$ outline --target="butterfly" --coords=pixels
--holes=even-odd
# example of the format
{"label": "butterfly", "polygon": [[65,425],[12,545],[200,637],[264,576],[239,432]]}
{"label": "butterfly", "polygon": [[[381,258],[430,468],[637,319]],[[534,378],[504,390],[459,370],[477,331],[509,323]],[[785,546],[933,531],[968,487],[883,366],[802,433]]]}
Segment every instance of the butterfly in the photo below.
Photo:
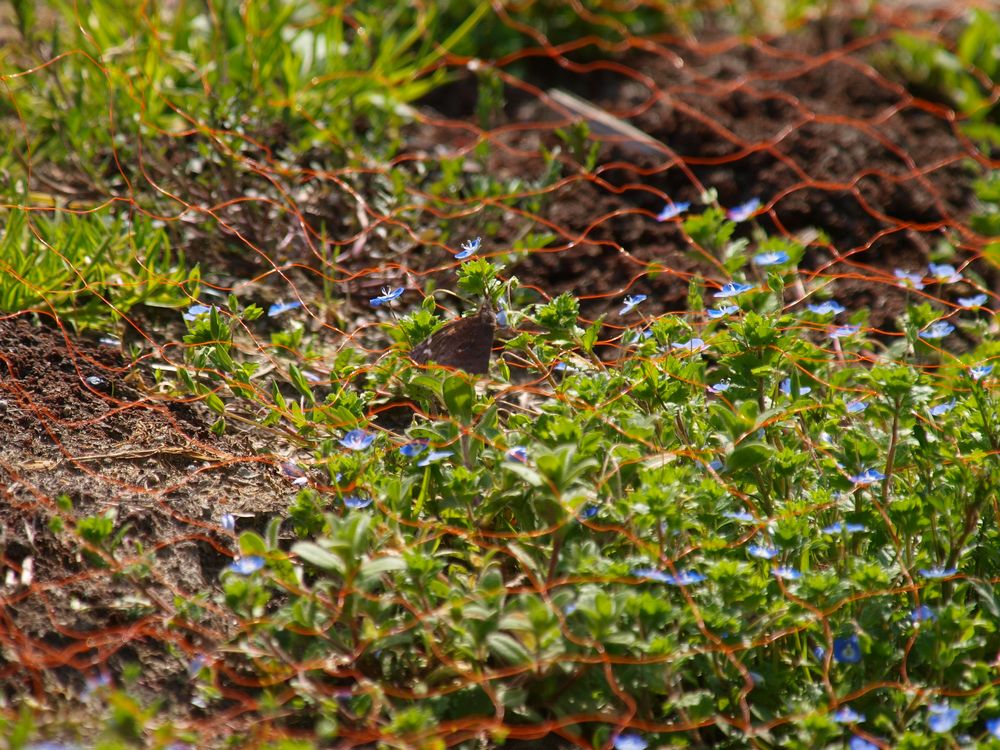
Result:
{"label": "butterfly", "polygon": [[484,301],[476,314],[449,322],[412,349],[409,356],[415,363],[422,365],[432,362],[443,366],[462,370],[473,375],[483,375],[487,373],[491,356],[497,324],[496,314],[488,301]]}

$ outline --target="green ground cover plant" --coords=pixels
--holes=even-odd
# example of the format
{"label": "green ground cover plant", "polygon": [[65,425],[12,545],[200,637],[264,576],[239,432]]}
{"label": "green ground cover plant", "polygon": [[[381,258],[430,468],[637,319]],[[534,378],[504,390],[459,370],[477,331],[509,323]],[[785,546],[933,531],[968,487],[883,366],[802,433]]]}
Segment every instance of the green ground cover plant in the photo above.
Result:
{"label": "green ground cover plant", "polygon": [[[698,256],[712,259],[716,277],[691,276],[683,312],[650,313],[648,295],[632,292],[607,316],[585,320],[580,296],[524,286],[511,269],[519,258],[555,243],[555,233],[526,230],[510,248],[493,244],[505,214],[483,211],[474,240],[456,203],[475,199],[533,213],[566,167],[553,149],[537,175],[507,178],[488,173],[491,143],[470,149],[482,170],[463,179],[464,161],[452,156],[357,180],[387,217],[381,262],[408,240],[419,217],[434,243],[464,248],[414,290],[390,286],[365,296],[363,332],[331,337],[349,329],[341,261],[352,249],[313,237],[330,272],[308,297],[260,305],[198,251],[206,233],[292,219],[317,196],[288,175],[307,151],[332,172],[398,156],[415,102],[448,79],[439,62],[452,48],[475,52],[473,31],[490,6],[465,3],[421,14],[394,3],[371,3],[363,14],[336,4],[312,21],[313,3],[177,3],[169,24],[126,3],[100,0],[89,10],[54,2],[59,17],[45,34],[26,3],[14,3],[27,54],[53,61],[43,78],[8,76],[2,113],[32,135],[7,162],[0,255],[0,311],[57,316],[81,333],[121,334],[128,365],[146,373],[158,398],[205,406],[216,436],[254,429],[298,452],[279,469],[297,491],[263,528],[239,530],[233,515],[212,512],[233,557],[202,599],[175,602],[175,632],[207,631],[214,615],[236,624],[227,641],[186,660],[198,714],[222,717],[240,703],[266,731],[245,725],[221,746],[281,748],[612,747],[904,748],[999,747],[1000,416],[995,367],[1000,350],[986,266],[967,264],[946,240],[921,272],[893,269],[908,297],[894,331],[882,330],[829,279],[802,269],[812,248],[772,231],[758,199],[727,209],[710,189],[697,202],[667,206]],[[10,749],[73,747],[86,726],[93,748],[198,748],[199,735],[159,702],[139,698],[140,667],[87,687],[98,719],[5,708],[0,733]],[[407,353],[445,325],[444,306],[496,309],[501,337],[487,378],[411,360]],[[82,516],[72,526],[83,563],[145,586],[156,558],[135,565],[115,512]],[[996,235],[997,173],[985,171],[976,185],[983,209],[970,223],[985,235]],[[598,166],[586,127],[557,135],[588,173]],[[152,315],[163,341],[126,340],[124,321]],[[66,187],[71,173],[121,198],[84,209],[92,195]],[[271,205],[275,213],[224,218],[223,203],[245,199]],[[494,78],[483,74],[481,123],[505,103]],[[996,78],[965,35],[959,59]],[[967,81],[927,72],[927,80],[972,97]],[[982,96],[968,110],[974,124],[995,128]],[[242,195],[247,176],[265,177],[267,195]],[[902,37],[898,43],[917,65],[929,49]],[[48,189],[32,182],[28,163],[48,165]],[[990,18],[976,13],[967,34],[991,34]],[[402,422],[379,421],[400,402],[413,408]],[[197,193],[218,211],[188,215]],[[623,25],[647,20],[646,7],[622,13]],[[512,42],[496,29],[486,40],[501,50]],[[327,315],[325,327],[309,323],[309,308]],[[289,270],[275,261],[261,276]]]}

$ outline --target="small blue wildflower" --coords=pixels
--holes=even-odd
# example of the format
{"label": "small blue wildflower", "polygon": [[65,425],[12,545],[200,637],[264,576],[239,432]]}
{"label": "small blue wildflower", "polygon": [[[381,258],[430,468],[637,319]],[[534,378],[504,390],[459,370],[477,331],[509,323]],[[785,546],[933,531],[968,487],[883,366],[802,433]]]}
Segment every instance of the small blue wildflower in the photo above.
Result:
{"label": "small blue wildflower", "polygon": [[998,739],[1000,739],[1000,717],[986,720],[986,728],[989,734]]}
{"label": "small blue wildflower", "polygon": [[425,440],[418,440],[405,444],[399,448],[399,452],[403,455],[409,457],[415,456],[427,449],[429,443]]}
{"label": "small blue wildflower", "polygon": [[709,462],[708,466],[715,471],[720,471],[724,465],[722,461],[718,459],[714,459]]}
{"label": "small blue wildflower", "polygon": [[955,575],[957,572],[957,568],[934,567],[927,569],[922,568],[918,571],[922,577],[930,579],[941,579],[948,578]]}
{"label": "small blue wildflower", "polygon": [[373,500],[370,496],[352,495],[343,498],[343,502],[346,508],[351,509],[362,509],[367,507],[372,504]]}
{"label": "small blue wildflower", "polygon": [[720,290],[712,295],[716,298],[724,299],[734,297],[753,289],[753,285],[749,284],[735,282],[731,282],[722,286]]}
{"label": "small blue wildflower", "polygon": [[666,572],[653,568],[636,568],[631,571],[632,576],[639,578],[645,578],[665,583],[671,582],[672,576]]}
{"label": "small blue wildflower", "polygon": [[594,517],[599,511],[599,507],[596,505],[590,504],[585,506],[579,511],[578,516],[581,520],[588,520]]}
{"label": "small blue wildflower", "polygon": [[737,205],[727,210],[726,215],[729,220],[736,222],[741,222],[746,220],[753,216],[761,205],[761,201],[755,197],[742,204]]}
{"label": "small blue wildflower", "polygon": [[789,566],[777,566],[772,571],[773,575],[778,578],[785,580],[797,580],[802,577],[802,573],[796,569]]}
{"label": "small blue wildflower", "polygon": [[647,299],[647,295],[642,294],[631,296],[627,295],[624,299],[624,303],[623,306],[619,312],[619,316],[623,316],[629,313],[637,306]]}
{"label": "small blue wildflower", "polygon": [[[784,394],[789,396],[792,395],[792,382],[790,378],[786,378],[779,384],[779,390]],[[798,395],[806,395],[813,391],[811,387],[803,385],[798,386]]]}
{"label": "small blue wildflower", "polygon": [[853,401],[847,402],[845,406],[847,413],[854,414],[864,412],[868,406],[867,402],[859,400],[851,400]]}
{"label": "small blue wildflower", "polygon": [[746,549],[751,556],[761,559],[770,560],[778,556],[779,550],[773,547],[768,547],[760,545],[751,545]]}
{"label": "small blue wildflower", "polygon": [[739,307],[735,305],[727,305],[729,306],[724,306],[707,310],[707,314],[710,319],[719,319],[730,315],[739,311]]}
{"label": "small blue wildflower", "polygon": [[849,750],[880,750],[879,746],[872,743],[857,735],[853,735],[849,744]]}
{"label": "small blue wildflower", "polygon": [[528,463],[528,452],[526,448],[522,446],[517,446],[507,451],[506,455],[506,459],[516,462],[524,464]]}
{"label": "small blue wildflower", "polygon": [[241,576],[248,576],[262,569],[266,563],[261,556],[252,555],[245,557],[241,557],[226,567],[224,570],[229,571]]}
{"label": "small blue wildflower", "polygon": [[196,677],[207,664],[204,654],[199,653],[188,663],[188,673],[191,678]]}
{"label": "small blue wildflower", "polygon": [[813,653],[817,660],[821,661],[825,658],[826,652],[825,647],[816,645],[813,649]]}
{"label": "small blue wildflower", "polygon": [[684,342],[679,342],[671,344],[671,349],[679,351],[687,351],[691,353],[694,353],[702,351],[708,348],[706,343],[700,338],[693,338]]}
{"label": "small blue wildflower", "polygon": [[959,717],[959,711],[949,707],[948,702],[936,704],[929,704],[928,709],[929,714],[927,721],[929,728],[936,733],[944,733],[948,732],[957,724]]}
{"label": "small blue wildflower", "polygon": [[235,517],[230,513],[224,513],[221,518],[221,525],[224,531],[231,533],[235,530]]}
{"label": "small blue wildflower", "polygon": [[210,312],[212,308],[208,306],[200,304],[194,304],[188,308],[187,312],[183,316],[184,320],[191,321],[195,321],[201,316]]}
{"label": "small blue wildflower", "polygon": [[834,720],[839,723],[857,723],[864,722],[866,718],[864,714],[861,714],[855,711],[849,706],[844,706],[833,715]]}
{"label": "small blue wildflower", "polygon": [[705,580],[707,578],[703,574],[687,570],[681,570],[674,576],[669,576],[665,582],[672,585],[679,586],[684,586],[696,584]]}
{"label": "small blue wildflower", "polygon": [[982,365],[970,368],[969,373],[972,378],[977,381],[982,379],[990,374],[993,369],[993,365]]}
{"label": "small blue wildflower", "polygon": [[660,222],[666,221],[679,215],[687,211],[690,207],[690,202],[676,202],[670,205],[665,206],[657,216],[656,219]]}
{"label": "small blue wildflower", "polygon": [[615,750],[645,750],[648,746],[648,742],[638,734],[634,733],[625,733],[617,736],[614,740],[613,746]]}
{"label": "small blue wildflower", "polygon": [[834,300],[828,300],[821,303],[811,303],[807,306],[809,311],[817,315],[826,315],[833,314],[835,315],[844,312],[846,308]]}
{"label": "small blue wildflower", "polygon": [[847,324],[838,327],[832,328],[828,334],[828,337],[832,339],[837,339],[851,336],[855,334],[860,330],[860,326]]}
{"label": "small blue wildflower", "polygon": [[294,486],[304,486],[309,482],[305,472],[294,463],[286,461],[280,464],[280,470],[283,476],[287,478]]}
{"label": "small blue wildflower", "polygon": [[925,604],[923,604],[911,611],[910,620],[915,624],[926,622],[932,622],[937,619],[937,615],[935,611]]}
{"label": "small blue wildflower", "polygon": [[382,295],[370,299],[371,306],[376,307],[389,303],[399,298],[404,292],[405,290],[402,286],[394,289],[384,288],[382,290]]}
{"label": "small blue wildflower", "polygon": [[885,479],[885,475],[876,469],[872,468],[869,468],[864,470],[859,474],[850,477],[851,481],[857,485],[868,485],[876,483]]}
{"label": "small blue wildflower", "polygon": [[508,311],[505,307],[501,307],[496,314],[496,323],[498,327],[503,328],[509,328]]}
{"label": "small blue wildflower", "polygon": [[728,511],[723,513],[723,516],[730,519],[746,522],[752,522],[754,519],[753,515],[745,511]]}
{"label": "small blue wildflower", "polygon": [[962,276],[956,270],[953,266],[946,264],[938,264],[930,263],[928,267],[930,276],[938,283],[953,283],[961,280]]}
{"label": "small blue wildflower", "polygon": [[846,531],[848,533],[857,533],[866,531],[867,527],[863,524],[845,523],[838,521],[822,529],[822,533],[830,535],[835,535]]}
{"label": "small blue wildflower", "polygon": [[417,463],[417,467],[426,467],[433,463],[436,463],[452,455],[452,451],[440,451],[432,450],[423,458]]}
{"label": "small blue wildflower", "polygon": [[81,746],[75,744],[65,743],[57,741],[52,741],[45,740],[37,742],[33,742],[22,746],[22,750],[81,750]]}
{"label": "small blue wildflower", "polygon": [[898,269],[894,269],[894,276],[901,281],[917,290],[922,290],[924,287],[923,278],[920,274],[908,272]]}
{"label": "small blue wildflower", "polygon": [[461,243],[462,251],[455,255],[455,259],[462,260],[471,256],[479,250],[481,243],[481,237],[477,237],[472,240]]}
{"label": "small blue wildflower", "polygon": [[724,379],[713,385],[708,386],[709,391],[715,394],[723,393],[729,390],[733,384],[729,379]]}
{"label": "small blue wildflower", "polygon": [[276,317],[290,310],[298,308],[302,306],[301,302],[296,300],[291,302],[285,303],[279,302],[271,305],[268,310],[268,317]]}
{"label": "small blue wildflower", "polygon": [[860,663],[862,656],[859,640],[857,634],[852,635],[834,639],[833,644],[833,657],[838,662],[850,664]]}
{"label": "small blue wildflower", "polygon": [[959,306],[966,309],[976,309],[982,307],[988,301],[988,297],[984,292],[970,297],[960,297],[956,300]]}
{"label": "small blue wildflower", "polygon": [[369,433],[362,429],[353,429],[338,442],[344,447],[350,450],[359,451],[367,449],[371,444],[376,436],[372,433]]}
{"label": "small blue wildflower", "polygon": [[956,399],[952,398],[950,401],[938,404],[930,408],[930,414],[935,417],[944,415],[951,411],[956,406]]}
{"label": "small blue wildflower", "polygon": [[768,252],[757,254],[752,259],[754,264],[763,267],[783,264],[789,262],[789,255],[783,251],[778,251],[774,252]]}
{"label": "small blue wildflower", "polygon": [[955,330],[955,326],[945,321],[938,320],[927,328],[918,334],[919,337],[927,340],[940,339],[945,337]]}

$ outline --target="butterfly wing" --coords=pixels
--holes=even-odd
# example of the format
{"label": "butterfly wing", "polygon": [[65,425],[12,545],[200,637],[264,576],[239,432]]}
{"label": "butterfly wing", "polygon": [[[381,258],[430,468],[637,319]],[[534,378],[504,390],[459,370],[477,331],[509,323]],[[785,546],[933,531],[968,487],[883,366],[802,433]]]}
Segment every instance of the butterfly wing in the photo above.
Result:
{"label": "butterfly wing", "polygon": [[478,314],[450,322],[415,347],[410,354],[410,358],[419,365],[434,362],[440,365],[463,370],[471,374],[482,375],[487,373],[493,345],[496,325],[495,316],[485,305]]}

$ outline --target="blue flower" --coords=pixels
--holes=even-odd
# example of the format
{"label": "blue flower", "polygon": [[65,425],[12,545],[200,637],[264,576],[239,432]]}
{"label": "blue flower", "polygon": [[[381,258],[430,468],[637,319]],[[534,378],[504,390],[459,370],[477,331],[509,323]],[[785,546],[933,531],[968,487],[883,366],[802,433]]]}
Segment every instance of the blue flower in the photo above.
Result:
{"label": "blue flower", "polygon": [[498,327],[503,328],[509,328],[508,315],[508,311],[505,307],[501,307],[496,314],[496,322]]}
{"label": "blue flower", "polygon": [[643,294],[639,294],[634,296],[626,296],[624,299],[624,304],[619,312],[619,316],[623,316],[629,313],[637,306],[647,299],[647,295]]}
{"label": "blue flower", "polygon": [[834,639],[833,644],[833,656],[836,661],[843,663],[851,664],[860,663],[862,656],[859,640],[857,634]]}
{"label": "blue flower", "polygon": [[762,559],[769,560],[774,558],[779,554],[779,550],[773,547],[768,547],[760,545],[751,545],[746,549],[751,556]]}
{"label": "blue flower", "polygon": [[757,254],[752,259],[754,264],[763,267],[783,264],[789,262],[789,255],[783,251],[778,251],[774,252],[768,252]]}
{"label": "blue flower", "polygon": [[226,567],[224,570],[229,571],[241,576],[248,576],[264,568],[265,562],[262,557],[255,555],[245,557],[241,557]]}
{"label": "blue flower", "polygon": [[709,385],[708,388],[709,391],[716,394],[723,393],[729,390],[732,386],[732,382],[728,379],[724,379],[713,385]]}
{"label": "blue flower", "polygon": [[671,348],[678,351],[687,351],[693,353],[699,352],[708,348],[706,343],[700,338],[693,338],[685,342],[679,342],[671,344]]}
{"label": "blue flower", "polygon": [[849,533],[863,532],[867,529],[863,524],[845,523],[838,521],[822,529],[822,533],[830,535],[834,535],[839,534],[845,531]]}
{"label": "blue flower", "polygon": [[372,433],[369,433],[361,429],[353,429],[338,442],[344,447],[350,450],[359,451],[367,449],[371,444],[376,436]]}
{"label": "blue flower", "polygon": [[928,606],[923,604],[911,611],[910,618],[914,624],[925,622],[931,622],[937,619],[937,614]]}
{"label": "blue flower", "polygon": [[918,337],[925,339],[940,339],[945,337],[953,331],[955,326],[947,322],[939,320],[934,323],[924,330],[918,333]]}
{"label": "blue flower", "polygon": [[817,315],[821,315],[838,314],[844,312],[846,308],[845,308],[837,302],[833,300],[828,300],[818,304],[811,303],[807,306],[809,311]]}
{"label": "blue flower", "polygon": [[785,580],[797,580],[802,577],[802,573],[796,569],[789,566],[777,566],[772,571],[773,575],[778,578]]}
{"label": "blue flower", "polygon": [[665,206],[661,212],[656,216],[657,221],[663,222],[675,217],[687,211],[690,207],[690,202],[676,202],[670,205]]}
{"label": "blue flower", "polygon": [[370,299],[371,306],[378,307],[384,304],[387,304],[399,298],[404,292],[405,290],[402,286],[391,290],[387,288],[382,288],[382,295]]}
{"label": "blue flower", "polygon": [[988,301],[988,297],[984,292],[970,297],[960,297],[956,300],[959,306],[966,309],[975,309],[983,306]]}
{"label": "blue flower", "polygon": [[986,720],[986,728],[989,733],[995,738],[1000,739],[1000,717]]}
{"label": "blue flower", "polygon": [[859,474],[850,477],[851,481],[858,485],[868,485],[876,483],[885,479],[885,475],[876,469],[872,468],[869,468],[864,470]]}
{"label": "blue flower", "polygon": [[302,303],[298,300],[286,303],[277,302],[271,305],[268,310],[268,317],[276,317],[287,311],[301,307]]}
{"label": "blue flower", "polygon": [[599,511],[599,507],[596,505],[590,504],[583,507],[578,514],[579,519],[588,520],[594,517]]}
{"label": "blue flower", "polygon": [[957,568],[945,568],[936,566],[928,569],[921,568],[918,572],[924,577],[930,579],[941,579],[948,578],[955,575],[957,572]]}
{"label": "blue flower", "polygon": [[859,325],[849,325],[844,325],[831,329],[828,335],[830,339],[837,339],[854,335],[861,329]]}
{"label": "blue flower", "polygon": [[735,305],[729,305],[707,310],[707,314],[710,319],[719,319],[738,312],[740,308]]}
{"label": "blue flower", "polygon": [[930,263],[928,268],[930,276],[934,278],[939,283],[952,283],[962,280],[961,274],[958,274],[953,266],[946,264],[938,264]]}
{"label": "blue flower", "polygon": [[923,278],[920,274],[907,272],[900,269],[894,269],[894,276],[907,284],[917,290],[922,290],[924,287]]}
{"label": "blue flower", "polygon": [[424,440],[418,440],[405,444],[399,448],[399,452],[403,455],[409,457],[415,456],[424,451],[428,446],[428,441]]}
{"label": "blue flower", "polygon": [[440,451],[432,450],[423,458],[417,463],[417,467],[426,467],[433,463],[436,463],[452,455],[452,451]]}
{"label": "blue flower", "polygon": [[528,452],[526,448],[522,446],[517,446],[507,451],[506,455],[507,459],[513,461],[524,464],[528,462]]}
{"label": "blue flower", "polygon": [[852,400],[845,405],[847,413],[854,414],[863,412],[867,409],[868,405],[866,402],[859,400]]}
{"label": "blue flower", "polygon": [[648,746],[648,742],[638,734],[634,733],[625,733],[617,736],[614,740],[613,746],[615,750],[645,750]]}
{"label": "blue flower", "polygon": [[938,404],[930,408],[930,414],[933,416],[941,416],[951,411],[956,406],[956,399],[952,398],[950,401]]}
{"label": "blue flower", "polygon": [[849,744],[849,750],[880,750],[879,746],[872,743],[857,735],[853,735]]}
{"label": "blue flower", "polygon": [[866,718],[864,714],[861,714],[855,711],[849,706],[843,706],[840,710],[835,713],[833,717],[836,722],[841,723],[857,723],[864,722]]}
{"label": "blue flower", "polygon": [[716,471],[720,471],[724,465],[722,461],[718,459],[714,459],[708,463],[708,467]]}
{"label": "blue flower", "polygon": [[728,511],[723,513],[723,516],[730,519],[746,522],[752,522],[754,519],[753,515],[745,511]]}
{"label": "blue flower", "polygon": [[927,721],[929,728],[936,733],[944,733],[948,732],[957,724],[959,717],[959,710],[951,708],[946,702],[938,704],[929,704],[928,709],[929,715]]}
{"label": "blue flower", "polygon": [[303,470],[293,463],[287,461],[281,463],[280,468],[281,473],[285,477],[294,485],[299,486],[303,486],[308,483],[308,479]]}
{"label": "blue flower", "polygon": [[977,381],[982,379],[990,374],[993,369],[993,365],[982,365],[970,368],[969,373],[972,378]]}
{"label": "blue flower", "polygon": [[731,282],[722,286],[720,290],[712,295],[716,298],[724,299],[734,297],[747,291],[753,289],[753,285],[749,284],[735,282]]}
{"label": "blue flower", "polygon": [[637,578],[645,578],[665,583],[672,581],[672,575],[654,568],[636,568],[631,571],[632,575]]}
{"label": "blue flower", "polygon": [[195,321],[201,316],[210,312],[212,308],[208,306],[200,304],[194,304],[188,308],[187,312],[183,314],[184,320],[191,321]]}
{"label": "blue flower", "polygon": [[221,518],[221,525],[224,531],[232,533],[235,529],[235,517],[230,513],[224,513]]}
{"label": "blue flower", "polygon": [[362,509],[372,504],[373,500],[370,496],[352,495],[343,498],[343,502],[346,508],[351,509]]}
{"label": "blue flower", "polygon": [[[779,384],[779,390],[784,394],[790,396],[792,395],[792,383],[791,378],[786,378]],[[806,395],[811,392],[812,388],[801,384],[798,388],[798,395]]]}
{"label": "blue flower", "polygon": [[463,250],[454,257],[459,260],[464,260],[478,251],[481,244],[481,237],[477,237],[472,240],[464,242],[461,246]]}
{"label": "blue flower", "polygon": [[741,222],[753,216],[761,205],[761,201],[755,197],[742,204],[733,207],[726,211],[726,215],[729,220],[736,222]]}
{"label": "blue flower", "polygon": [[679,586],[685,586],[699,583],[707,579],[703,574],[687,570],[680,570],[676,576],[669,576],[665,582],[672,585]]}

